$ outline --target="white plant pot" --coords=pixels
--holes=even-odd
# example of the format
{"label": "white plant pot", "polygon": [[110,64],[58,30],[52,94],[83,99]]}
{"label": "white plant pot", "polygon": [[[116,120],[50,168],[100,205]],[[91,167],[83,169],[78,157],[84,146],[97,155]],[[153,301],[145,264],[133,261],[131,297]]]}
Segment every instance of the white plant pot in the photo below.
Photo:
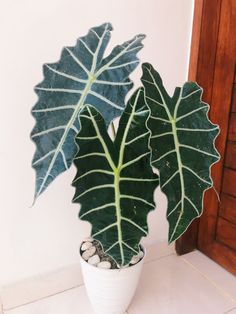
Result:
{"label": "white plant pot", "polygon": [[84,282],[87,292],[89,298],[93,308],[96,314],[124,314],[126,311],[134,295],[138,283],[142,268],[144,259],[146,253],[144,248],[142,247],[144,253],[144,257],[136,264],[132,266],[126,268],[120,269],[101,269],[89,264],[80,256],[81,265]]}

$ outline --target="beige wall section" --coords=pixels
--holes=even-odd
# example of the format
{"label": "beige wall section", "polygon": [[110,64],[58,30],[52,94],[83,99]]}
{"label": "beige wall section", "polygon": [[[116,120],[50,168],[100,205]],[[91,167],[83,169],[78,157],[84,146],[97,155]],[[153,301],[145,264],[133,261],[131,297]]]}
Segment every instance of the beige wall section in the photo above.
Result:
{"label": "beige wall section", "polygon": [[[88,224],[77,220],[78,207],[70,203],[74,192],[70,184],[75,173],[74,169],[59,177],[41,197],[33,208],[30,207],[34,190],[34,173],[30,165],[35,147],[29,139],[29,134],[35,122],[29,114],[32,105],[37,101],[32,87],[42,79],[41,67],[44,62],[53,62],[58,60],[62,46],[74,44],[77,37],[86,33],[89,27],[108,21],[112,22],[114,29],[110,47],[127,39],[140,32],[146,33],[145,48],[140,54],[142,61],[149,61],[159,70],[169,91],[172,93],[175,85],[181,84],[186,81],[191,29],[193,0],[108,0],[92,1],[70,0],[43,0],[39,1],[23,0],[9,0],[0,4],[0,31],[1,45],[0,56],[1,116],[0,149],[0,172],[1,176],[0,189],[1,200],[0,213],[0,286],[63,267],[78,262],[78,246],[82,238],[88,234],[90,228]],[[166,201],[163,195],[158,201],[158,211],[149,215],[150,227],[150,235],[146,242],[150,243],[167,239],[167,224],[165,220]],[[140,69],[132,76],[137,83],[141,73]]]}

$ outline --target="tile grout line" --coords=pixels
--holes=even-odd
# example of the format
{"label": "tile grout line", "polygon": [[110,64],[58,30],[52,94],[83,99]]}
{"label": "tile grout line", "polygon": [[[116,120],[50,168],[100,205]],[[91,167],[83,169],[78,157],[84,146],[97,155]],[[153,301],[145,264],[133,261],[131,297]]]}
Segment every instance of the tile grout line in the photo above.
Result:
{"label": "tile grout line", "polygon": [[187,264],[197,272],[208,281],[223,295],[233,302],[234,303],[236,304],[236,299],[233,297],[227,292],[222,288],[215,283],[214,280],[213,280],[204,273],[202,272],[195,266],[183,257],[181,256],[180,258]]}
{"label": "tile grout line", "polygon": [[231,312],[232,310],[236,310],[236,307],[234,307],[230,309],[226,312],[223,314],[227,314]]}
{"label": "tile grout line", "polygon": [[175,255],[175,253],[171,253],[163,256],[161,256],[155,259],[148,260],[147,262],[144,262],[144,265],[158,261],[162,259],[170,256]]}
{"label": "tile grout line", "polygon": [[[33,301],[27,302],[17,306],[7,308],[3,308],[3,304],[2,306],[2,310],[5,311],[9,311],[15,309],[31,304],[41,301],[54,296],[58,295],[62,293],[64,293],[71,290],[84,286],[84,284],[79,284],[81,285],[77,285],[67,289],[65,289],[56,293],[43,297],[37,299]],[[4,314],[4,312],[2,313]]]}

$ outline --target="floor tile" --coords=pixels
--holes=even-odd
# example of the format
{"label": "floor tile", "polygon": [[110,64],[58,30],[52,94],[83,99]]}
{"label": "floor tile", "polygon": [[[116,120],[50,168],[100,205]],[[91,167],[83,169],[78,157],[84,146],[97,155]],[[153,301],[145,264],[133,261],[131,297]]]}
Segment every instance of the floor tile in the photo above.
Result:
{"label": "floor tile", "polygon": [[86,294],[84,285],[80,287],[75,288],[48,298],[10,310],[4,312],[4,314],[79,314],[77,313],[86,314],[94,314]]}
{"label": "floor tile", "polygon": [[236,303],[236,277],[227,271],[219,265],[213,261],[205,255],[198,251],[194,251],[194,252],[184,255],[181,257],[183,258],[190,263],[195,267],[201,272],[205,274],[210,280],[214,282],[216,286],[225,291],[225,293],[230,295],[235,301]]}
{"label": "floor tile", "polygon": [[234,303],[222,295],[214,286],[179,257],[174,255],[171,255],[153,262],[147,263],[144,267],[140,283],[133,301],[128,311],[131,314],[185,314],[222,314],[234,307]]}

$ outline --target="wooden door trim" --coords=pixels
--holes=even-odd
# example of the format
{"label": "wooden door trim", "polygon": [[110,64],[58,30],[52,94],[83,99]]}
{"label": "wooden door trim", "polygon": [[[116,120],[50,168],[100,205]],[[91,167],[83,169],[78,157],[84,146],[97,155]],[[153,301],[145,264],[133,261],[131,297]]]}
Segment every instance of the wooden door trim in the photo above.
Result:
{"label": "wooden door trim", "polygon": [[[234,38],[235,23],[236,9],[234,0],[195,0],[195,8],[193,34],[189,74],[189,79],[197,81],[204,89],[203,100],[210,104],[210,117],[213,122],[220,125],[221,132],[216,141],[216,145],[221,155],[221,159],[211,170],[215,188],[220,194],[223,186],[224,170],[226,147],[229,131],[229,125],[232,100],[232,87],[235,80],[235,67],[236,45],[232,38]],[[219,210],[219,202],[216,194],[212,188],[205,193],[203,215],[191,225],[187,231],[176,243],[176,250],[178,254],[182,254],[187,253],[197,248],[205,254],[236,275],[236,257],[235,250],[224,242],[219,233],[220,229]],[[225,87],[224,92],[222,92],[222,81]],[[233,109],[235,113],[235,106]]]}
{"label": "wooden door trim", "polygon": [[[188,80],[195,81],[204,88],[203,100],[210,104],[212,99],[212,91],[214,79],[214,75],[218,34],[220,22],[220,13],[222,0],[195,0],[194,11],[191,46]],[[196,219],[190,226],[184,235],[176,241],[176,252],[180,255],[188,253],[192,251],[198,247],[198,241],[199,219]]]}
{"label": "wooden door trim", "polygon": [[[235,72],[236,45],[232,35],[235,28],[236,7],[232,0],[222,0],[220,25],[217,44],[217,51],[215,69],[211,100],[212,104],[210,115],[212,120],[216,122],[220,125],[221,132],[216,141],[216,144],[221,156],[221,160],[215,165],[212,171],[212,175],[216,190],[220,193],[223,187],[223,178],[226,179],[226,174],[224,175],[227,169],[224,167],[227,139],[230,139],[229,134],[229,126],[232,98],[232,89],[234,80]],[[222,265],[234,274],[236,274],[236,255],[233,247],[225,247],[225,244],[220,240],[217,228],[221,228],[219,224],[221,220],[218,220],[219,210],[219,202],[216,195],[213,191],[207,191],[205,199],[205,205],[206,209],[201,217],[199,227],[198,244],[198,248],[207,255]],[[222,93],[222,81],[225,87]]]}

